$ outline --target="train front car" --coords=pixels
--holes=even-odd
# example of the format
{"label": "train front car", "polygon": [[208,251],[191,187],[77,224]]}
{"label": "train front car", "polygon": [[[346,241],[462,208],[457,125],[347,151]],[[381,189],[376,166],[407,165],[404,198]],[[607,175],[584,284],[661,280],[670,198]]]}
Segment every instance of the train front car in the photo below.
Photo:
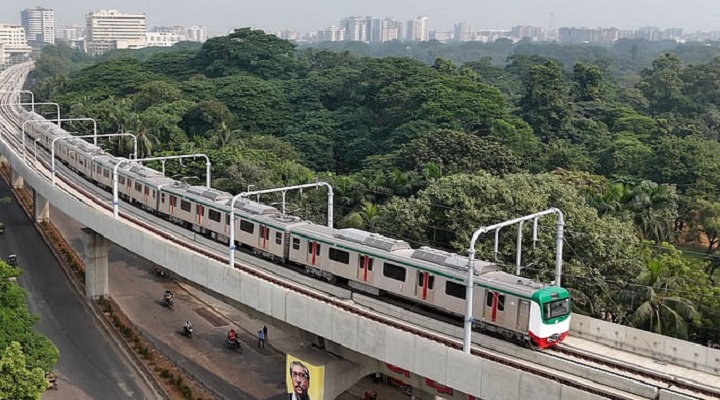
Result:
{"label": "train front car", "polygon": [[539,348],[548,348],[564,340],[570,328],[570,323],[571,305],[570,296],[567,290],[563,288],[554,286],[549,286],[538,290],[532,296],[530,313],[528,334],[532,342]]}

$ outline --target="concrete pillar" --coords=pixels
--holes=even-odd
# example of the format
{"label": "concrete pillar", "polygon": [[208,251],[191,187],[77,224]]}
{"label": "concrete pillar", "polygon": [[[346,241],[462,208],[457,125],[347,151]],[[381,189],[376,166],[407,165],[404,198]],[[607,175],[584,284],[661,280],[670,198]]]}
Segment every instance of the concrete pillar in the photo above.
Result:
{"label": "concrete pillar", "polygon": [[85,266],[85,278],[86,296],[91,299],[105,298],[109,295],[108,272],[108,255],[111,242],[107,240],[101,235],[89,228],[83,228],[83,238]]}
{"label": "concrete pillar", "polygon": [[18,189],[23,188],[24,184],[24,182],[23,177],[18,174],[15,170],[11,170],[11,180],[12,188],[14,189]]}
{"label": "concrete pillar", "polygon": [[[375,372],[377,368],[372,368],[357,363],[347,359],[339,359],[337,355],[332,355],[325,351],[312,347],[304,347],[287,353],[287,358],[286,365],[290,366],[292,361],[301,363],[308,370],[310,377],[309,381],[310,393],[314,392],[316,387],[322,388],[323,398],[328,399],[333,399],[354,386],[359,380],[368,375]],[[292,385],[292,380],[291,371],[287,370],[287,384]]]}
{"label": "concrete pillar", "polygon": [[33,188],[33,204],[35,221],[40,222],[49,221],[49,203],[47,199],[46,199],[35,190]]}

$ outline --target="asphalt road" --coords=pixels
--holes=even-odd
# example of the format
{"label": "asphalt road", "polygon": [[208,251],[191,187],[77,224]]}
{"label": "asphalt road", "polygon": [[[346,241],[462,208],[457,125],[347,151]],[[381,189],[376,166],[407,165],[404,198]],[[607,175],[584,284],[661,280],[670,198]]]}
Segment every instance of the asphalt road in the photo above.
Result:
{"label": "asphalt road", "polygon": [[[148,387],[141,376],[129,362],[126,355],[120,350],[114,338],[99,324],[86,303],[71,286],[58,263],[14,198],[10,204],[0,204],[0,220],[6,225],[6,231],[0,238],[0,258],[13,253],[17,255],[22,273],[17,281],[27,291],[29,308],[40,317],[35,329],[48,337],[59,347],[60,357],[55,371],[58,376],[58,391],[47,391],[41,398],[45,400],[62,399],[152,399],[158,396]],[[0,198],[10,197],[10,190],[5,181],[0,179]]]}

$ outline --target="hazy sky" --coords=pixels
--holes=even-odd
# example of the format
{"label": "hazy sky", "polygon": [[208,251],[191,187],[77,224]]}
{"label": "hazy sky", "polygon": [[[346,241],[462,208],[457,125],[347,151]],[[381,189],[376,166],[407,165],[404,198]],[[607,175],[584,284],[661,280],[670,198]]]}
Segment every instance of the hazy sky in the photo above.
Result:
{"label": "hazy sky", "polygon": [[113,9],[126,13],[147,15],[148,27],[175,25],[205,25],[210,32],[225,33],[231,28],[249,26],[269,30],[287,29],[307,32],[337,24],[341,18],[353,15],[359,16],[388,17],[405,20],[421,15],[429,16],[430,30],[451,30],[454,22],[462,21],[469,22],[474,29],[484,28],[493,29],[509,28],[516,25],[529,25],[547,27],[551,24],[556,28],[564,26],[607,27],[630,29],[642,26],[675,27],[684,28],[686,32],[720,30],[720,1],[714,0],[487,0],[366,0],[359,1],[339,0],[330,1],[312,0],[191,0],[0,0],[0,23],[19,23],[21,9],[39,6],[54,9],[58,28],[70,23],[83,23],[85,13],[92,10]]}

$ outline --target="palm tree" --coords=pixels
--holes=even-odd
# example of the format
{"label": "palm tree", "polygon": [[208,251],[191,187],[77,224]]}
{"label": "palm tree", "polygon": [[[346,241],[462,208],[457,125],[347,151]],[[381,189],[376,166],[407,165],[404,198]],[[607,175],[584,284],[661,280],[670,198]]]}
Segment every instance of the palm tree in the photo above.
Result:
{"label": "palm tree", "polygon": [[660,334],[684,339],[688,339],[688,329],[687,322],[700,315],[691,301],[676,294],[680,291],[677,277],[664,275],[665,270],[662,258],[656,257],[648,261],[646,268],[637,278],[637,285],[619,291],[617,298],[632,310],[628,317],[630,326]]}

